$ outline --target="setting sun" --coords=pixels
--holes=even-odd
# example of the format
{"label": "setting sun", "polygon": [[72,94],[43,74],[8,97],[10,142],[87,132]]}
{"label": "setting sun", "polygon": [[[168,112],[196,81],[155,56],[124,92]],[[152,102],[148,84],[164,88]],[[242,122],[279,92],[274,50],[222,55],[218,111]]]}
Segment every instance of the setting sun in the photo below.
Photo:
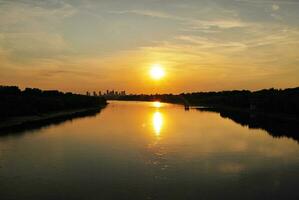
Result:
{"label": "setting sun", "polygon": [[165,76],[165,74],[164,70],[160,64],[154,64],[151,69],[150,72],[151,77],[156,80],[159,80]]}

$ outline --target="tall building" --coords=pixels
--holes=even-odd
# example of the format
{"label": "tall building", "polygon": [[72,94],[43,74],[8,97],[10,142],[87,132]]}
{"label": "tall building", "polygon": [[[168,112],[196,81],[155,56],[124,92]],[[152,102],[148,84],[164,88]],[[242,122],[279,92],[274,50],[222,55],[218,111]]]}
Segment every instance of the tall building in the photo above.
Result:
{"label": "tall building", "polygon": [[106,90],[106,93],[102,94],[105,96],[109,98],[116,98],[121,96],[125,96],[126,94],[126,93],[123,89],[123,91],[110,90]]}

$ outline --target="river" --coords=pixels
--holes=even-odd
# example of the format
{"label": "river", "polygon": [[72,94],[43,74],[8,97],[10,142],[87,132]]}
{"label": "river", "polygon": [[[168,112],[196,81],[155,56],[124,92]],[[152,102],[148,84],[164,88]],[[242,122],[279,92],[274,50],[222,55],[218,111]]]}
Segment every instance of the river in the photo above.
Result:
{"label": "river", "polygon": [[195,109],[185,110],[183,106],[154,102],[125,102],[111,101],[108,106],[95,116],[78,118],[59,123],[21,132],[4,135],[0,137],[0,199],[32,199],[36,200],[57,199],[161,199],[283,199],[299,199],[299,146],[298,141],[285,137],[274,137],[263,129],[249,129],[248,126],[239,124],[228,118],[221,117],[219,113],[202,111]]}

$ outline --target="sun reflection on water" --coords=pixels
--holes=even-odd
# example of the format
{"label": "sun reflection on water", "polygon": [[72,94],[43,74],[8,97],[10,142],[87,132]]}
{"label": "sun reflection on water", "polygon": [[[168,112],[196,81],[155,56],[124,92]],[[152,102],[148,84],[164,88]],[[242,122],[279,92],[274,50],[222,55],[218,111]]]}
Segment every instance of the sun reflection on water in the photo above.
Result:
{"label": "sun reflection on water", "polygon": [[162,106],[161,102],[157,101],[155,101],[154,103],[153,101],[153,106],[156,108],[160,108]]}
{"label": "sun reflection on water", "polygon": [[160,136],[161,131],[163,124],[163,117],[161,113],[162,112],[156,111],[153,116],[152,122],[153,124],[153,126],[156,136]]}

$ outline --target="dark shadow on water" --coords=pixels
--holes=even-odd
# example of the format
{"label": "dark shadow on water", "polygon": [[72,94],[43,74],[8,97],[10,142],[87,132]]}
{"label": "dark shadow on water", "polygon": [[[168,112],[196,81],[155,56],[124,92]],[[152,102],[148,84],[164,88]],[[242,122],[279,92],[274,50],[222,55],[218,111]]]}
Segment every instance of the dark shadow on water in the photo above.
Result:
{"label": "dark shadow on water", "polygon": [[20,136],[27,133],[31,133],[53,126],[59,125],[68,122],[72,122],[73,120],[81,118],[94,117],[100,113],[105,107],[103,108],[98,108],[84,111],[84,112],[75,113],[68,115],[52,118],[54,119],[47,119],[35,122],[30,122],[20,125],[0,130],[0,137],[16,136]]}
{"label": "dark shadow on water", "polygon": [[230,119],[235,122],[250,129],[259,129],[267,131],[271,136],[276,137],[285,137],[290,138],[298,142],[299,142],[299,120],[290,120],[281,118],[265,116],[265,115],[251,113],[249,112],[235,111],[227,110],[212,108],[195,108],[198,110],[204,112],[214,112],[219,113],[222,118],[226,118]]}

